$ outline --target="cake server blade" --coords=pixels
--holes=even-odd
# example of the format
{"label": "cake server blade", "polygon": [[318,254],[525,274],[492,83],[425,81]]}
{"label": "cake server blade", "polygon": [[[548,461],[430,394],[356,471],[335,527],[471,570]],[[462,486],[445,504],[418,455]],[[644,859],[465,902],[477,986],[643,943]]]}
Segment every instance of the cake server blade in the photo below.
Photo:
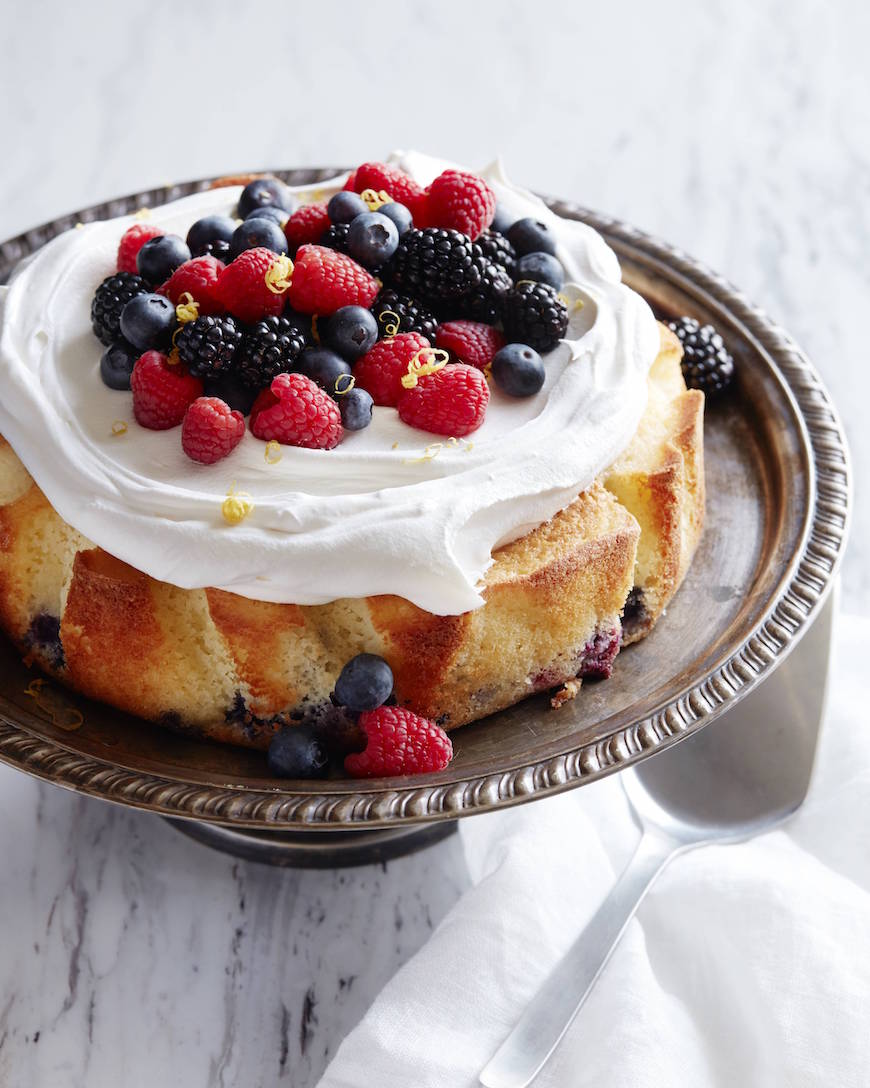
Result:
{"label": "cake server blade", "polygon": [[623,772],[622,780],[642,836],[634,856],[588,924],[529,1004],[522,1017],[479,1076],[483,1088],[526,1088],[536,1077],[571,1025],[647,891],[666,865],[679,854],[703,845],[740,842],[769,830],[790,817],[803,803],[808,789],[824,712],[836,593],[832,591],[815,622],[790,655],[769,679],[719,720],[683,742]]}

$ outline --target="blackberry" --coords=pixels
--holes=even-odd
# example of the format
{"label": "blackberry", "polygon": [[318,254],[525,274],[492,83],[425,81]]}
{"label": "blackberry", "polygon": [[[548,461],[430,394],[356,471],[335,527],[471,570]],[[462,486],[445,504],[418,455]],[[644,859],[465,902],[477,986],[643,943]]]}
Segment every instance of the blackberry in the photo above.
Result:
{"label": "blackberry", "polygon": [[[391,289],[387,288],[381,291],[371,309],[378,323],[380,338],[399,333],[416,332],[424,336],[433,344],[438,323],[437,318],[415,299],[401,295]],[[393,329],[397,319],[398,328]],[[392,332],[387,332],[388,326]]]}
{"label": "blackberry", "polygon": [[290,319],[277,316],[270,316],[250,326],[244,336],[242,346],[237,358],[235,372],[241,381],[250,388],[261,389],[267,387],[277,374],[291,371],[306,345],[305,337]]}
{"label": "blackberry", "polygon": [[144,279],[134,274],[126,272],[119,272],[105,279],[96,290],[91,307],[91,320],[94,333],[103,344],[108,347],[121,338],[119,329],[120,313],[132,298],[149,292],[149,288]]}
{"label": "blackberry", "polygon": [[503,320],[504,328],[509,341],[523,343],[542,353],[550,351],[564,335],[567,329],[568,315],[567,307],[554,288],[546,284],[527,281],[516,285],[506,296]]}
{"label": "blackberry", "polygon": [[506,298],[513,288],[513,283],[509,274],[502,266],[495,264],[484,259],[481,266],[481,281],[478,287],[458,301],[458,316],[472,320],[489,324],[496,324],[502,320]]}
{"label": "blackberry", "polygon": [[403,234],[390,265],[390,273],[394,285],[404,293],[432,301],[458,299],[474,291],[481,283],[483,259],[481,251],[467,236],[455,230],[438,228],[427,228],[423,230],[412,229]]}
{"label": "blackberry", "polygon": [[242,334],[237,322],[230,316],[209,316],[201,317],[184,325],[174,341],[182,362],[186,363],[191,373],[198,377],[214,377],[229,371],[242,341]]}
{"label": "blackberry", "polygon": [[350,226],[347,222],[346,223],[334,224],[327,229],[320,240],[320,245],[336,250],[343,253],[347,253],[347,240]]}
{"label": "blackberry", "polygon": [[701,326],[696,319],[685,316],[668,323],[668,327],[677,335],[682,344],[684,353],[681,364],[684,380],[689,388],[698,389],[708,395],[720,393],[731,384],[735,371],[733,358],[726,348],[721,336],[712,325]]}
{"label": "blackberry", "polygon": [[500,266],[512,276],[517,258],[513,245],[503,234],[487,229],[478,236],[476,243],[482,251],[485,258],[490,262]]}

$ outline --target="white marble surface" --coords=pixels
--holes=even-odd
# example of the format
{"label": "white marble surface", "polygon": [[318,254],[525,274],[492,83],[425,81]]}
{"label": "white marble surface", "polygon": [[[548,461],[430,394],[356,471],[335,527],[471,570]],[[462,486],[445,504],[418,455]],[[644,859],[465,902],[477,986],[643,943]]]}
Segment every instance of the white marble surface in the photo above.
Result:
{"label": "white marble surface", "polygon": [[[137,0],[115,5],[89,0],[73,5],[45,1],[4,6],[0,61],[0,146],[4,147],[0,237],[102,198],[171,180],[232,169],[357,161],[405,144],[477,164],[500,152],[517,180],[618,215],[673,241],[727,275],[794,332],[820,367],[844,414],[858,472],[856,517],[844,584],[847,609],[870,606],[870,505],[862,475],[870,457],[866,315],[870,284],[870,11],[862,3],[789,0],[738,5],[719,0],[582,4],[414,0],[387,10],[328,0],[315,5]],[[0,918],[0,1083],[42,1088],[115,1085],[310,1085],[387,976],[424,940],[468,879],[457,839],[382,869],[284,874],[224,859],[184,839],[157,819],[136,816],[35,783],[0,769]]]}

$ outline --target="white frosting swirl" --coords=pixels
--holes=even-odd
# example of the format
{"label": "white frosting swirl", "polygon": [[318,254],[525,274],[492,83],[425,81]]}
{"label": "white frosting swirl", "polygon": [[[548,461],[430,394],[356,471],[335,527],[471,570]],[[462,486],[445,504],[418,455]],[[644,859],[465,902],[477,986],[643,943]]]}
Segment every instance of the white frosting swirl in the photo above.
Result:
{"label": "white frosting swirl", "polygon": [[[519,401],[493,389],[485,423],[465,442],[443,445],[434,458],[420,459],[433,437],[403,424],[394,409],[376,408],[371,427],[346,436],[338,449],[320,452],[284,446],[277,465],[264,461],[264,444],[248,434],[230,456],[215,466],[197,466],[182,453],[179,431],[155,432],[140,427],[133,421],[131,395],[106,388],[98,377],[101,348],[89,327],[90,302],[98,283],[113,271],[118,240],[134,219],[126,217],[86,225],[52,240],[21,268],[3,294],[0,345],[0,429],[61,517],[98,545],[153,577],[187,588],[215,586],[255,599],[308,604],[375,594],[397,594],[436,614],[456,614],[482,605],[479,584],[495,548],[551,518],[613,462],[630,441],[645,407],[646,374],[657,352],[658,336],[651,309],[621,281],[617,259],[595,230],[558,217],[533,195],[510,184],[497,163],[482,172],[507,210],[515,216],[534,215],[552,225],[568,281],[564,294],[585,304],[573,310],[567,339],[546,357],[547,381],[539,395]],[[192,222],[205,214],[230,212],[241,190],[228,188],[203,192],[154,210],[148,221],[183,236]],[[222,519],[221,504],[231,486],[251,494],[255,508],[242,524],[230,526]],[[447,165],[410,152],[393,158],[425,185]],[[123,436],[112,436],[113,420],[129,423]],[[343,178],[317,191],[339,188]]]}

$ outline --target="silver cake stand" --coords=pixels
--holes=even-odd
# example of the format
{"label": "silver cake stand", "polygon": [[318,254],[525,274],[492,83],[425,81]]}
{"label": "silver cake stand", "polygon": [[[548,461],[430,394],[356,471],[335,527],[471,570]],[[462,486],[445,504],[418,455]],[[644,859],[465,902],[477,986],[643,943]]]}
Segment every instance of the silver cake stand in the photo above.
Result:
{"label": "silver cake stand", "polygon": [[[845,437],[835,409],[813,366],[792,339],[727,282],[678,250],[627,225],[561,200],[547,201],[561,215],[587,222],[603,234],[621,261],[625,278],[663,318],[688,313],[718,326],[736,359],[736,391],[709,407],[705,426],[707,522],[696,558],[667,615],[647,639],[619,655],[610,681],[585,685],[580,697],[554,712],[540,695],[456,732],[452,765],[438,775],[378,780],[277,781],[267,776],[263,754],[175,735],[64,690],[51,691],[58,706],[81,712],[82,725],[70,731],[57,723],[74,716],[43,711],[25,694],[32,677],[11,644],[0,638],[0,760],[46,781],[115,803],[159,813],[196,840],[249,859],[282,865],[323,867],[380,861],[428,845],[453,831],[458,818],[534,800],[589,783],[666,749],[715,720],[762,682],[791,651],[813,620],[829,591],[844,549],[850,505],[850,476]],[[0,283],[6,280],[17,262],[73,225],[154,206],[209,187],[211,178],[127,196],[56,219],[0,245]],[[277,170],[291,184],[316,184],[339,170]]]}

